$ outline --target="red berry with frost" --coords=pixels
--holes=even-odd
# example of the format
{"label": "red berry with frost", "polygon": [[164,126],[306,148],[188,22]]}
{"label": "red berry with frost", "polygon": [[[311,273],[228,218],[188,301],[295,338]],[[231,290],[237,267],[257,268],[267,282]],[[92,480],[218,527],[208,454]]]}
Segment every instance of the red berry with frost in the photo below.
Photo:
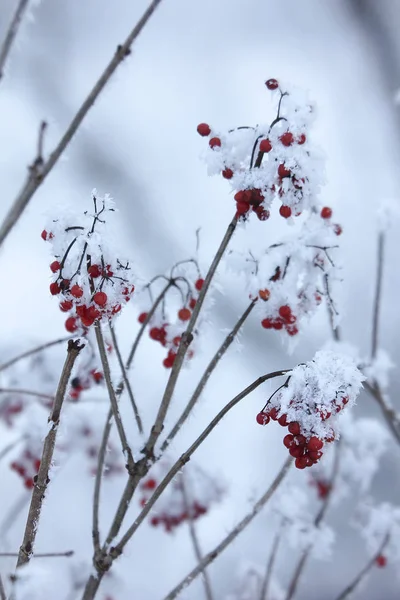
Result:
{"label": "red berry with frost", "polygon": [[58,272],[60,269],[60,265],[59,261],[55,261],[51,263],[50,266],[51,271],[54,273]]}
{"label": "red berry with frost", "polygon": [[233,172],[230,168],[226,168],[222,171],[222,175],[225,179],[229,179],[228,180],[232,178],[234,173]]}
{"label": "red berry with frost", "polygon": [[65,325],[66,330],[72,333],[74,333],[77,329],[76,319],[74,317],[70,317],[66,320]]}
{"label": "red berry with frost", "polygon": [[197,127],[197,131],[201,136],[205,137],[211,134],[211,130],[208,124],[204,123],[200,123]]}
{"label": "red berry with frost", "polygon": [[258,219],[261,221],[265,221],[268,220],[270,216],[270,212],[262,207],[260,206],[255,209]]}
{"label": "red berry with frost", "polygon": [[294,438],[294,436],[290,434],[287,434],[283,439],[283,443],[285,446],[285,447],[289,449],[295,445]]}
{"label": "red berry with frost", "polygon": [[290,306],[288,305],[284,305],[280,307],[278,312],[281,317],[286,320],[290,320],[292,316],[292,312]]}
{"label": "red berry with frost", "polygon": [[269,411],[269,415],[272,420],[276,421],[278,419],[278,415],[279,411],[276,407],[274,407]]}
{"label": "red berry with frost", "polygon": [[61,289],[58,283],[54,282],[52,283],[51,283],[49,287],[51,295],[56,295],[60,293]]}
{"label": "red berry with frost", "polygon": [[287,327],[286,332],[287,330],[288,335],[292,336],[297,335],[299,331],[297,327],[295,326],[289,326],[291,327]]}
{"label": "red berry with frost", "polygon": [[264,290],[259,290],[259,297],[263,300],[267,302],[270,296],[270,291],[267,289],[262,289]]}
{"label": "red berry with frost", "polygon": [[265,139],[260,142],[259,151],[265,153],[269,153],[272,149],[272,145],[269,139]]}
{"label": "red berry with frost", "polygon": [[323,207],[321,210],[320,214],[323,219],[330,219],[332,215],[332,209],[329,207]]}
{"label": "red berry with frost", "polygon": [[333,226],[334,232],[337,236],[341,235],[343,230],[342,229],[341,225],[338,224],[334,224]]}
{"label": "red berry with frost", "polygon": [[375,561],[377,566],[381,568],[385,567],[387,563],[387,559],[384,555],[380,554],[376,559]]}
{"label": "red berry with frost", "polygon": [[322,449],[323,445],[324,445],[322,440],[315,436],[313,436],[308,440],[307,445],[307,447],[309,451],[318,451]]}
{"label": "red berry with frost", "polygon": [[279,210],[280,215],[285,218],[289,218],[291,216],[292,212],[291,208],[288,206],[282,205]]}
{"label": "red berry with frost", "polygon": [[279,84],[277,80],[273,78],[271,78],[265,82],[265,84],[268,89],[272,91],[277,89],[279,86]]}
{"label": "red berry with frost", "polygon": [[286,427],[288,424],[287,420],[287,416],[288,415],[284,414],[279,417],[278,422],[281,426]]}
{"label": "red berry with frost", "polygon": [[277,319],[274,322],[273,320],[273,325],[272,325],[275,330],[281,330],[283,327],[283,322]]}
{"label": "red berry with frost", "polygon": [[261,324],[263,328],[270,329],[273,327],[273,323],[271,319],[267,318],[262,320]]}
{"label": "red berry with frost", "polygon": [[92,318],[87,314],[86,314],[80,318],[83,326],[85,327],[89,327],[94,324],[94,319]]}
{"label": "red berry with frost", "polygon": [[100,311],[93,305],[92,305],[88,307],[87,311],[87,315],[94,320],[97,320],[101,315]]}
{"label": "red berry with frost", "polygon": [[261,412],[257,414],[256,419],[257,423],[261,425],[265,425],[269,423],[270,419],[270,418],[267,413],[263,412]]}
{"label": "red berry with frost", "polygon": [[195,287],[199,292],[202,288],[204,283],[204,279],[200,278],[195,282]]}
{"label": "red berry with frost", "polygon": [[191,311],[187,308],[183,308],[178,311],[178,315],[179,319],[183,321],[187,321],[190,319],[191,315]]}
{"label": "red berry with frost", "polygon": [[289,132],[286,132],[279,138],[281,142],[284,146],[288,147],[292,145],[294,140],[294,137],[292,133],[288,131]]}
{"label": "red berry with frost", "polygon": [[76,285],[73,285],[70,291],[71,295],[75,297],[76,298],[81,298],[83,295],[83,290],[79,285],[75,284]]}
{"label": "red berry with frost", "polygon": [[289,449],[289,453],[292,457],[297,458],[302,457],[304,453],[304,446],[300,446],[294,445]]}
{"label": "red berry with frost", "polygon": [[291,173],[292,172],[288,169],[286,167],[284,163],[281,163],[278,167],[278,173],[279,177],[284,178],[290,177]]}
{"label": "red berry with frost", "polygon": [[323,456],[323,452],[319,451],[308,451],[307,453],[310,458],[315,462],[316,462]]}
{"label": "red berry with frost", "polygon": [[140,314],[138,318],[139,323],[143,324],[145,321],[148,315],[148,313],[146,312],[144,312]]}
{"label": "red berry with frost", "polygon": [[60,303],[60,310],[63,312],[67,312],[72,309],[73,306],[73,302],[69,300],[67,300]]}
{"label": "red berry with frost", "polygon": [[311,466],[312,461],[310,460],[308,456],[304,455],[296,458],[295,463],[296,468],[301,469]]}
{"label": "red berry with frost", "polygon": [[305,437],[301,434],[297,434],[299,435],[295,435],[294,440],[297,446],[305,446],[307,441]]}
{"label": "red berry with frost", "polygon": [[294,421],[294,422],[289,423],[288,429],[291,434],[295,435],[295,436],[300,434],[300,426],[298,422]]}
{"label": "red berry with frost", "polygon": [[245,214],[249,211],[250,207],[250,205],[246,202],[242,201],[238,201],[236,202],[237,216],[240,216]]}
{"label": "red berry with frost", "polygon": [[88,270],[89,275],[93,278],[96,278],[100,276],[102,272],[101,267],[98,265],[91,265]]}
{"label": "red berry with frost", "polygon": [[107,301],[107,296],[105,292],[100,291],[100,292],[95,293],[93,297],[93,300],[97,305],[102,307],[106,305]]}
{"label": "red berry with frost", "polygon": [[209,142],[209,146],[213,149],[216,147],[221,147],[221,142],[220,138],[216,137],[212,137]]}
{"label": "red berry with frost", "polygon": [[304,144],[306,140],[306,136],[303,132],[297,139],[297,143],[300,145]]}
{"label": "red berry with frost", "polygon": [[43,230],[41,234],[41,238],[45,241],[49,240],[54,238],[54,234],[50,232],[49,234],[46,230]]}

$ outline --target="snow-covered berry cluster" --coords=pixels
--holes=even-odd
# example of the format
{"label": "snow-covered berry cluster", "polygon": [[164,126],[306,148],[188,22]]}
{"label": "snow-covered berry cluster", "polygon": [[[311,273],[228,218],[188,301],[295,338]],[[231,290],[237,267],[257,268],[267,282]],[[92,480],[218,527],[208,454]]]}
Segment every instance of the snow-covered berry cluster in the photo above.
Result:
{"label": "snow-covered berry cluster", "polygon": [[[190,465],[190,470],[186,467],[184,472],[174,479],[157,503],[156,508],[151,514],[150,523],[153,527],[163,527],[166,532],[170,532],[183,523],[196,520],[207,513],[213,504],[221,500],[224,491],[222,486],[196,466]],[[155,464],[149,476],[143,480],[140,486],[141,494],[140,505],[145,506],[159,483],[168,470],[168,462],[164,462]]]}
{"label": "snow-covered berry cluster", "polygon": [[[219,173],[230,182],[236,203],[236,217],[246,220],[252,211],[263,221],[269,218],[271,204],[276,197],[281,201],[280,213],[283,218],[301,215],[304,209],[313,207],[323,179],[323,168],[319,152],[311,145],[309,131],[314,115],[313,107],[305,95],[297,90],[283,91],[277,80],[271,79],[266,82],[267,89],[273,91],[276,102],[276,115],[270,124],[237,127],[226,132],[220,132],[205,123],[198,124],[197,130],[200,135],[209,138],[209,148],[205,157],[211,175]],[[273,81],[275,87],[270,87]]]}
{"label": "snow-covered berry cluster", "polygon": [[44,240],[51,242],[54,259],[50,266],[54,277],[50,287],[50,293],[60,298],[60,311],[70,314],[65,323],[67,331],[74,333],[81,329],[85,330],[98,321],[107,321],[121,311],[122,306],[130,300],[135,288],[129,263],[116,258],[114,251],[109,248],[102,231],[106,225],[105,218],[115,210],[112,200],[107,196],[99,199],[93,191],[94,212],[86,211],[78,218],[74,215],[64,215],[51,221],[41,235]]}
{"label": "snow-covered berry cluster", "polygon": [[263,409],[256,417],[257,423],[265,425],[272,420],[276,421],[283,427],[288,427],[288,433],[282,441],[294,458],[296,467],[302,469],[316,464],[323,455],[324,444],[334,441],[338,436],[338,415],[347,406],[352,406],[360,390],[362,382],[365,379],[351,358],[328,351],[319,351],[313,360],[294,368],[285,384],[276,390],[269,399]]}

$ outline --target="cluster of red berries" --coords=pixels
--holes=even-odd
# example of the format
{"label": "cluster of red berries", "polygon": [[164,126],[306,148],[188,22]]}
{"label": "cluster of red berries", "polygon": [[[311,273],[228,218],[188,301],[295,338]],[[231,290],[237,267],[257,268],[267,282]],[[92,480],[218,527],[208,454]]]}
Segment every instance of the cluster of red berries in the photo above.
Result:
{"label": "cluster of red berries", "polygon": [[71,381],[71,388],[69,394],[70,399],[74,401],[78,401],[82,392],[91,388],[93,383],[98,384],[103,383],[104,376],[102,372],[95,369],[91,369],[88,375],[82,375],[74,377]]}
{"label": "cluster of red berries", "polygon": [[24,408],[24,404],[22,399],[18,398],[16,398],[14,394],[2,401],[0,405],[0,419],[3,420],[8,427],[13,427],[14,423],[14,419],[22,412]]}
{"label": "cluster of red berries", "polygon": [[[261,323],[262,327],[266,329],[271,329],[280,330],[285,329],[289,336],[293,336],[298,334],[298,328],[296,325],[297,318],[292,312],[292,308],[288,305],[281,305],[278,310],[278,315],[274,318],[269,317],[262,320]],[[266,290],[260,290],[259,294],[261,298],[265,298],[268,294],[269,297],[269,290],[265,289]]]}
{"label": "cluster of red berries", "polygon": [[[149,330],[149,337],[153,340],[158,342],[164,347],[168,349],[167,357],[163,361],[163,366],[166,368],[171,368],[173,367],[181,340],[181,335],[175,335],[171,338],[169,335],[169,323],[165,322],[160,326],[152,326]],[[188,300],[187,305],[179,309],[177,313],[178,321],[182,326],[182,334],[185,329],[186,324],[190,319],[197,300],[194,293],[200,292],[204,283],[204,279],[198,278],[193,286],[195,290]],[[148,316],[148,312],[142,312],[138,318],[139,323],[144,324]],[[187,356],[190,360],[194,354],[192,349],[188,349]]]}
{"label": "cluster of red berries", "polygon": [[[330,221],[331,218],[333,213],[332,209],[329,207],[323,207],[320,212],[320,214],[321,218],[327,220],[325,221]],[[338,236],[342,234],[342,227],[341,225],[336,223],[332,225],[334,233]]]}
{"label": "cluster of red berries", "polygon": [[34,485],[34,478],[37,474],[41,463],[40,459],[32,452],[27,448],[26,448],[19,459],[14,461],[10,464],[10,468],[16,472],[23,480],[25,488],[28,489],[32,489]]}
{"label": "cluster of red berries", "polygon": [[[150,524],[154,527],[160,526],[164,528],[166,532],[170,532],[185,521],[195,520],[207,513],[207,507],[193,500],[188,507],[184,507],[184,503],[180,503],[180,507],[174,507],[173,512],[169,513],[164,511],[150,518]],[[157,481],[152,477],[142,481],[141,488],[143,494],[139,504],[144,507],[157,485]]]}

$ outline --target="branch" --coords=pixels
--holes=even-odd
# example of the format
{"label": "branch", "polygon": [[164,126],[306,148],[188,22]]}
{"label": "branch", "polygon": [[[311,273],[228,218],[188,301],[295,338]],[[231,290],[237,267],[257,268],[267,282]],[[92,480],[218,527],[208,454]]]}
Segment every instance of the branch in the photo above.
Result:
{"label": "branch", "polygon": [[[68,550],[70,551],[60,552],[42,553],[38,553],[33,556],[33,558],[39,558],[60,557],[71,557],[75,554],[73,550]],[[18,557],[20,553],[4,552],[0,552],[0,557]]]}
{"label": "branch", "polygon": [[287,374],[289,370],[275,372],[262,376],[241,392],[226,405],[214,418],[190,447],[181,456],[171,468],[164,478],[157,487],[139,515],[117,545],[110,550],[110,554],[113,559],[117,558],[122,552],[126,544],[130,539],[143,521],[165,489],[175,476],[184,466],[190,459],[193,454],[228,412],[244,398],[267,380]]}
{"label": "branch", "polygon": [[365,388],[372,396],[378,403],[383,413],[385,419],[397,442],[400,444],[400,417],[396,411],[389,405],[376,381],[374,386],[365,381],[363,384]]}
{"label": "branch", "polygon": [[152,0],[152,1],[136,25],[130,33],[122,45],[119,45],[114,55],[102,74],[85,100],[72,120],[65,133],[52,153],[39,169],[30,169],[27,179],[23,187],[6,216],[0,228],[0,247],[20,217],[31,198],[49,174],[67,147],[82,123],[84,119],[117,68],[130,53],[132,44],[137,38],[162,0]]}
{"label": "branch", "polygon": [[0,451],[0,461],[11,451],[28,436],[24,435],[10,443],[6,446]]}
{"label": "branch", "polygon": [[226,352],[234,340],[239,330],[253,309],[257,299],[255,299],[249,305],[232,330],[228,335],[208,365],[193,394],[187,405],[161,446],[161,451],[164,452],[175,437],[187,419],[196,403],[203,391],[211,375]]}
{"label": "branch", "polygon": [[28,0],[20,0],[12,19],[0,50],[0,80],[2,79],[4,72],[4,68],[12,46],[17,34],[20,25],[25,11],[28,5]]}
{"label": "branch", "polygon": [[215,549],[208,553],[198,565],[163,599],[166,600],[174,600],[180,593],[184,589],[199,575],[199,573],[219,556],[251,522],[269,500],[276,490],[286,475],[292,463],[293,459],[288,457],[280,471],[264,495],[256,502],[252,509]]}
{"label": "branch", "polygon": [[377,267],[376,283],[375,292],[372,335],[371,354],[372,361],[375,359],[378,346],[379,322],[379,317],[381,296],[383,273],[384,253],[385,237],[383,232],[380,232],[378,238]]}
{"label": "branch", "polygon": [[126,465],[129,473],[134,469],[134,461],[131,449],[128,442],[125,430],[119,410],[118,402],[111,378],[110,368],[108,360],[103,336],[100,323],[97,321],[95,324],[95,333],[101,361],[109,397],[111,408],[117,429],[119,435],[124,456],[127,463]]}
{"label": "branch", "polygon": [[38,346],[17,356],[10,360],[0,366],[0,371],[4,370],[8,368],[17,362],[21,360],[48,348],[65,342],[72,338],[70,335],[65,337],[61,338]]}
{"label": "branch", "polygon": [[267,565],[265,576],[262,583],[260,594],[260,600],[267,600],[268,596],[269,586],[278,551],[279,547],[282,537],[282,531],[284,526],[285,520],[283,520],[275,536],[272,547],[269,559]]}
{"label": "branch", "polygon": [[3,581],[1,575],[0,576],[0,600],[7,600],[5,590],[3,583]]}
{"label": "branch", "polygon": [[51,412],[49,418],[50,429],[45,439],[42,454],[41,461],[38,473],[34,479],[35,481],[22,544],[19,551],[17,564],[17,568],[29,562],[31,558],[36,537],[38,524],[41,514],[43,502],[49,481],[49,472],[51,467],[62,406],[65,396],[67,387],[74,364],[80,352],[84,346],[77,341],[69,340],[67,355],[61,375]]}
{"label": "branch", "polygon": [[143,452],[148,457],[152,457],[154,453],[154,448],[163,429],[165,419],[183,363],[186,352],[193,338],[193,332],[196,323],[206,295],[213,277],[225,251],[233,235],[237,225],[237,220],[235,216],[229,225],[222,241],[209,269],[190,319],[186,330],[182,335],[176,358],[174,362],[157,415],[149,437]]}
{"label": "branch", "polygon": [[340,331],[338,326],[335,326],[334,322],[335,316],[337,313],[334,307],[333,301],[330,293],[328,276],[325,273],[324,277],[324,281],[325,293],[328,299],[327,304],[328,311],[330,322],[333,337],[335,341],[340,341]]}
{"label": "branch", "polygon": [[372,568],[375,564],[378,557],[381,555],[389,541],[390,536],[387,534],[375,555],[371,558],[363,569],[359,573],[354,579],[344,590],[337,598],[337,600],[345,600],[356,588],[367,575]]}
{"label": "branch", "polygon": [[100,495],[101,483],[104,467],[106,452],[112,424],[112,409],[110,408],[108,413],[106,422],[103,433],[101,445],[99,450],[97,471],[96,472],[93,505],[93,510],[92,535],[94,550],[96,552],[100,551],[99,513]]}
{"label": "branch", "polygon": [[46,399],[47,400],[54,401],[54,397],[55,396],[51,395],[29,390],[17,388],[0,388],[0,393],[13,394],[17,394],[34,396],[40,398]]}

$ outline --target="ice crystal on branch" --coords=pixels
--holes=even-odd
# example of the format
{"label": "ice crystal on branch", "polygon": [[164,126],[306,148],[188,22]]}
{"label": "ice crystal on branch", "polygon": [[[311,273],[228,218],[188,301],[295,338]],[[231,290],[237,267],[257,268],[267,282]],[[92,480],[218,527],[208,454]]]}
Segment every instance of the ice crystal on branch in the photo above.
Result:
{"label": "ice crystal on branch", "polygon": [[347,406],[353,405],[365,378],[350,357],[327,351],[318,351],[313,360],[295,367],[284,384],[273,393],[262,410],[257,416],[257,422],[264,426],[271,420],[277,420],[281,426],[288,427],[289,432],[282,441],[296,461],[296,467],[301,469],[312,466],[322,457],[324,444],[334,441],[339,436],[338,425],[339,413]]}
{"label": "ice crystal on branch", "polygon": [[54,257],[50,267],[55,277],[50,285],[50,294],[60,297],[60,309],[70,315],[65,324],[67,330],[74,334],[79,329],[84,331],[96,322],[107,321],[120,312],[123,305],[130,300],[134,289],[132,272],[129,262],[118,258],[113,249],[109,247],[106,234],[106,221],[114,210],[114,204],[110,197],[98,198],[94,190],[93,195],[94,211],[86,211],[81,215],[62,215],[51,221],[40,236],[51,243]]}
{"label": "ice crystal on branch", "polygon": [[245,220],[252,210],[261,221],[268,219],[272,202],[276,197],[281,201],[280,213],[282,217],[299,216],[304,209],[310,209],[316,206],[316,199],[324,179],[324,169],[321,154],[310,141],[310,127],[314,118],[314,109],[305,94],[298,90],[282,90],[277,81],[277,87],[273,90],[276,104],[276,116],[272,123],[253,126],[242,126],[223,132],[202,122],[197,128],[199,135],[209,138],[209,148],[205,157],[210,175],[220,174],[228,180],[235,195],[237,216]]}

